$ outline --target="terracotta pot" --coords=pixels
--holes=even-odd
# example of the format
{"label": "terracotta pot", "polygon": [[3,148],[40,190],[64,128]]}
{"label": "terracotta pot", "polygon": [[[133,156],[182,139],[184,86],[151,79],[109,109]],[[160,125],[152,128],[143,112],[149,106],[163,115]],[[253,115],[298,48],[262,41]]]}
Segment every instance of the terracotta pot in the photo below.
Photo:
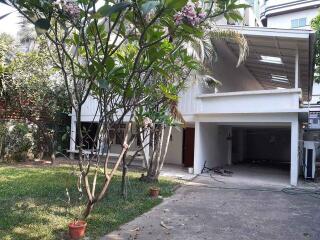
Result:
{"label": "terracotta pot", "polygon": [[149,192],[150,196],[154,198],[158,197],[159,195],[160,189],[156,187],[150,187]]}
{"label": "terracotta pot", "polygon": [[78,220],[80,221],[75,221],[71,223],[68,225],[69,229],[69,235],[71,238],[72,239],[79,239],[85,236],[85,234],[87,223],[84,221]]}

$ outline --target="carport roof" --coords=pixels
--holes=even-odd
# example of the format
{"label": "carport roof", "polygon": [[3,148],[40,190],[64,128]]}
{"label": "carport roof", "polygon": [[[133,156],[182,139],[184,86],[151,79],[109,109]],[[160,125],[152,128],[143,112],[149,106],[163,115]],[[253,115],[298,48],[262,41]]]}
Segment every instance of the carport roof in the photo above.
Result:
{"label": "carport roof", "polygon": [[[295,88],[295,62],[296,54],[298,51],[299,59],[299,86],[302,90],[303,99],[307,100],[311,98],[312,93],[314,66],[314,42],[315,36],[314,31],[308,30],[281,29],[254,27],[247,27],[227,25],[220,25],[219,28],[235,30],[243,34],[247,40],[249,48],[249,54],[244,64],[246,67],[265,89],[286,88]],[[227,41],[228,46],[237,56],[239,51],[237,44],[231,41]]]}

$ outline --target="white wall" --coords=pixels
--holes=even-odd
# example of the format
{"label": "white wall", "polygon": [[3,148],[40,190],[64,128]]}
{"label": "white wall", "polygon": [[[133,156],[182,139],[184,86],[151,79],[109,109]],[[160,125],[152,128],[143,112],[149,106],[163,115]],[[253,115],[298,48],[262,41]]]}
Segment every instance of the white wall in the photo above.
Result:
{"label": "white wall", "polygon": [[[167,156],[165,160],[165,163],[175,164],[178,165],[182,165],[182,161],[183,141],[183,130],[184,129],[180,128],[173,127],[172,132],[172,138],[170,141],[168,149]],[[166,137],[168,133],[168,131],[166,128],[165,137]]]}
{"label": "white wall", "polygon": [[291,20],[295,19],[306,18],[307,18],[307,26],[302,28],[303,29],[311,29],[311,28],[310,24],[312,19],[318,14],[319,10],[317,9],[309,9],[305,10],[296,12],[292,12],[280,15],[272,16],[268,17],[267,23],[267,27],[272,28],[286,28],[290,29],[291,27]]}
{"label": "white wall", "polygon": [[[172,137],[169,143],[168,151],[166,156],[165,163],[175,164],[178,165],[182,165],[182,157],[183,137],[183,128],[173,127],[172,130]],[[112,144],[111,147],[111,153],[120,153],[122,149],[122,146],[118,144]],[[132,145],[129,151],[135,151],[138,149],[137,142],[135,141]],[[168,128],[166,128],[164,138],[165,136],[165,141],[168,135]],[[165,142],[163,144],[163,151],[165,146]]]}
{"label": "white wall", "polygon": [[198,97],[201,101],[200,102],[200,113],[245,113],[274,112],[299,111],[299,97],[302,91],[294,89],[278,89],[274,90],[267,90],[242,92],[230,93],[206,94],[201,95]]}
{"label": "white wall", "polygon": [[223,166],[228,163],[228,142],[227,138],[229,129],[229,127],[225,126],[220,126],[214,123],[196,123],[195,146],[195,155],[194,170],[196,174],[201,172],[205,161],[207,167],[214,167]]}
{"label": "white wall", "polygon": [[220,42],[216,42],[216,47],[218,58],[217,62],[214,65],[212,70],[214,78],[221,82],[223,84],[220,86],[218,86],[218,92],[230,92],[239,91],[256,90],[260,90],[264,88],[261,85],[247,69],[243,64],[241,66],[237,67],[238,56],[235,56],[231,50],[226,46],[224,42],[218,41]]}

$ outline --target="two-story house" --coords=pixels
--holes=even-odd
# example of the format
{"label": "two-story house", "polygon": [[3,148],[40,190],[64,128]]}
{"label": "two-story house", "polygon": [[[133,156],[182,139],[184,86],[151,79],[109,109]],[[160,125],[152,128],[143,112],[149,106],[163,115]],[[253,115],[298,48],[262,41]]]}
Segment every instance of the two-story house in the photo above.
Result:
{"label": "two-story house", "polygon": [[[301,103],[310,99],[312,95],[313,77],[313,51],[314,33],[309,30],[294,29],[289,30],[232,26],[221,26],[238,31],[245,35],[248,42],[250,51],[248,58],[240,67],[236,67],[238,50],[236,45],[230,42],[221,41],[216,43],[219,58],[213,70],[215,78],[222,83],[214,93],[210,93],[199,84],[194,84],[182,94],[180,101],[179,108],[187,122],[187,128],[173,131],[168,156],[166,162],[189,166],[193,166],[195,174],[201,173],[205,161],[209,167],[223,166],[246,161],[267,161],[275,166],[281,163],[287,164],[290,168],[288,179],[292,185],[297,185],[299,170],[299,155],[298,146],[303,125],[308,120],[308,110],[301,107]],[[83,108],[83,122],[91,122],[97,105],[91,98]],[[76,139],[75,132],[75,118],[72,114],[72,139]],[[71,141],[71,151],[75,151],[75,141]],[[114,152],[118,150],[115,145]]]}
{"label": "two-story house", "polygon": [[[211,92],[193,79],[197,76],[190,76],[190,82],[195,82],[180,96],[179,108],[188,125],[183,129],[174,129],[171,136],[166,163],[170,163],[193,168],[194,174],[200,174],[205,162],[207,167],[218,167],[235,164],[251,167],[247,163],[254,163],[262,168],[267,165],[270,169],[285,168],[287,182],[293,185],[297,185],[301,163],[299,144],[302,139],[302,129],[308,121],[308,109],[302,107],[303,101],[309,101],[312,97],[314,64],[313,59],[314,31],[296,28],[295,29],[267,28],[261,27],[256,14],[247,11],[243,13],[249,18],[241,25],[220,25],[221,28],[230,29],[238,31],[246,37],[249,48],[249,54],[245,62],[237,68],[238,46],[231,42],[225,41],[216,42],[218,56],[218,60],[213,69],[214,77],[222,83]],[[94,99],[90,98],[83,108],[82,121],[85,123],[93,120],[97,105]],[[75,114],[71,114],[71,129],[70,152],[76,152]],[[270,24],[270,9],[266,7],[261,10],[262,22]],[[120,150],[116,139],[111,151],[115,154]],[[258,1],[251,1],[253,6],[257,7]],[[225,24],[222,19],[219,23]]]}

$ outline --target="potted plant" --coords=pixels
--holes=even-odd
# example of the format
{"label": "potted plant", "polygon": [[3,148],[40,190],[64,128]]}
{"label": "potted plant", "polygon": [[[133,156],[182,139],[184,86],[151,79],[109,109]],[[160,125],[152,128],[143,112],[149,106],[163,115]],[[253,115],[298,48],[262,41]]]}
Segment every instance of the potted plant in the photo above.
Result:
{"label": "potted plant", "polygon": [[71,239],[79,239],[85,236],[86,226],[87,226],[87,222],[83,220],[75,220],[68,224],[69,231],[69,235]]}
{"label": "potted plant", "polygon": [[158,197],[160,192],[160,188],[153,186],[149,188],[149,193],[150,197],[155,198],[157,198]]}

